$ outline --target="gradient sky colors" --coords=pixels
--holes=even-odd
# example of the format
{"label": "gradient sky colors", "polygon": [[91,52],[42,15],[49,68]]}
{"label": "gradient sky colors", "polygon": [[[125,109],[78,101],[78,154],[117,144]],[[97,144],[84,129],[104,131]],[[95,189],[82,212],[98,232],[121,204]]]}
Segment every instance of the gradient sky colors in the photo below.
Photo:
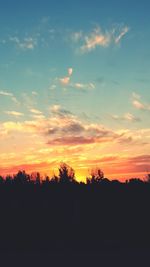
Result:
{"label": "gradient sky colors", "polygon": [[95,0],[91,1],[48,1],[44,0],[32,1],[2,0],[0,10],[0,174],[14,173],[20,169],[26,169],[29,173],[36,170],[51,175],[62,160],[75,168],[79,180],[93,167],[100,166],[109,178],[143,177],[150,168],[150,67],[150,20],[149,15],[150,5],[149,1],[99,1]]}

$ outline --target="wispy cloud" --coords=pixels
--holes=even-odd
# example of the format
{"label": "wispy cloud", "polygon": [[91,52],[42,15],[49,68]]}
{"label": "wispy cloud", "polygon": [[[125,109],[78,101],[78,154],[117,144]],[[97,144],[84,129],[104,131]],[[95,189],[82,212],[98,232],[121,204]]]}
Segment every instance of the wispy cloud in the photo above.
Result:
{"label": "wispy cloud", "polygon": [[111,40],[111,34],[106,32],[107,33],[103,33],[100,28],[97,28],[93,30],[90,34],[85,36],[84,39],[84,43],[80,48],[81,52],[88,52],[95,49],[95,48],[99,46],[106,47],[110,44]]}
{"label": "wispy cloud", "polygon": [[68,85],[70,81],[70,77],[67,76],[59,79],[60,83],[64,86]]}
{"label": "wispy cloud", "polygon": [[32,109],[34,108],[30,109],[30,112],[38,115],[42,114],[42,112],[40,110],[36,109]]}
{"label": "wispy cloud", "polygon": [[139,122],[140,120],[140,118],[133,115],[134,114],[129,113],[125,113],[123,116],[113,115],[110,116],[115,120],[120,121],[136,122]]}
{"label": "wispy cloud", "polygon": [[68,75],[71,76],[73,72],[73,68],[68,68]]}
{"label": "wispy cloud", "polygon": [[79,90],[94,89],[95,89],[95,87],[94,83],[89,83],[73,82],[75,83],[71,82],[71,77],[73,73],[73,68],[68,68],[68,76],[66,76],[62,78],[59,79],[60,84],[63,86],[68,86],[72,88],[78,89]]}
{"label": "wispy cloud", "polygon": [[68,76],[66,76],[62,78],[59,79],[60,83],[65,86],[69,84],[70,82],[70,77],[72,76],[73,72],[73,68],[69,67],[71,68],[68,68],[67,73],[68,71]]}
{"label": "wispy cloud", "polygon": [[136,109],[146,111],[150,111],[150,104],[146,103],[143,103],[141,100],[141,96],[140,95],[135,93],[135,92],[132,93],[133,101],[132,99],[132,104]]}
{"label": "wispy cloud", "polygon": [[15,94],[5,91],[1,90],[3,91],[0,91],[0,96],[3,96],[10,97],[12,101],[18,104],[19,104],[19,102],[15,96],[13,95]]}
{"label": "wispy cloud", "polygon": [[80,83],[72,83],[71,86],[72,87],[77,89],[80,90],[95,89],[95,85],[92,83],[86,83],[88,84]]}
{"label": "wispy cloud", "polygon": [[32,95],[37,96],[39,94],[35,91],[32,91]]}
{"label": "wispy cloud", "polygon": [[19,37],[15,36],[11,37],[10,36],[9,40],[17,45],[17,47],[23,50],[32,50],[36,47],[37,43],[37,40],[35,38],[31,37],[26,37],[21,40]]}
{"label": "wispy cloud", "polygon": [[118,26],[111,28],[113,29],[103,31],[101,28],[102,27],[97,26],[97,27],[87,34],[83,33],[82,31],[76,32],[71,35],[71,38],[74,43],[79,43],[80,45],[80,52],[83,53],[89,52],[96,49],[98,47],[104,47],[104,48],[108,47],[112,44],[116,45],[120,43],[122,39],[129,31],[129,27],[125,26]]}
{"label": "wispy cloud", "polygon": [[24,114],[20,112],[14,111],[6,111],[3,113],[7,113],[5,114],[17,117],[24,116]]}
{"label": "wispy cloud", "polygon": [[0,95],[4,96],[8,96],[12,97],[13,95],[13,94],[6,91],[0,91]]}
{"label": "wispy cloud", "polygon": [[118,44],[121,40],[129,31],[129,27],[125,26],[127,27],[122,28],[120,33],[115,39],[115,43]]}
{"label": "wispy cloud", "polygon": [[135,108],[141,110],[149,110],[150,108],[150,107],[149,107],[141,102],[137,100],[133,100],[133,102],[132,103]]}

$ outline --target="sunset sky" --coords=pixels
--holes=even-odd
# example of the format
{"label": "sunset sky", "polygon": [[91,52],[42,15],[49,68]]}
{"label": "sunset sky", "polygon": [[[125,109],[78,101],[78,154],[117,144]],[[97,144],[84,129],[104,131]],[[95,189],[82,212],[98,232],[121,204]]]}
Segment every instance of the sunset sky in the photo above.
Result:
{"label": "sunset sky", "polygon": [[124,1],[118,0],[68,1],[28,0],[24,1],[18,0],[0,0],[0,174],[16,173],[20,169],[24,169],[28,172],[39,171],[43,174],[52,175],[62,161],[67,163],[75,169],[78,180],[83,180],[91,168],[98,166],[103,169],[106,177],[115,178],[143,177],[150,169],[150,18],[149,14],[150,6],[149,1]]}

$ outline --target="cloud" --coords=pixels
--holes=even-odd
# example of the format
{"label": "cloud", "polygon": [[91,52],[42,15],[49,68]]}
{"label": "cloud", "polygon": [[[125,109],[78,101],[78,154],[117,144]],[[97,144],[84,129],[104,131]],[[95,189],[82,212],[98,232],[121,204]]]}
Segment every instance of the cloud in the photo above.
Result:
{"label": "cloud", "polygon": [[90,52],[98,47],[108,48],[111,44],[118,45],[121,41],[124,36],[129,32],[129,27],[119,25],[109,30],[102,31],[101,27],[98,26],[93,29],[92,31],[87,34],[83,33],[82,31],[76,32],[75,33],[71,35],[71,38],[74,43],[80,43],[80,49],[79,49],[81,53],[85,53]]}
{"label": "cloud", "polygon": [[42,114],[42,112],[40,110],[36,109],[30,109],[30,112],[38,115]]}
{"label": "cloud", "polygon": [[79,90],[91,89],[95,89],[95,85],[92,83],[85,84],[81,83],[73,83],[72,82],[71,87],[75,88]]}
{"label": "cloud", "polygon": [[66,145],[68,146],[69,145],[73,145],[73,146],[77,145],[92,144],[94,142],[93,138],[89,138],[81,136],[77,136],[73,137],[61,137],[51,140],[53,141],[48,141],[48,143],[46,144],[51,145],[61,146],[64,145],[62,146]]}
{"label": "cloud", "polygon": [[39,94],[35,91],[32,91],[32,95],[37,96]]}
{"label": "cloud", "polygon": [[135,122],[136,121],[140,121],[140,119],[139,118],[134,116],[134,115],[130,113],[126,113],[124,116],[124,119],[128,121]]}
{"label": "cloud", "polygon": [[[73,73],[73,68],[68,68],[68,76],[64,77],[59,79],[59,81],[62,86],[66,86],[80,90],[93,89],[95,89],[95,87],[94,83],[90,82],[92,83],[86,83],[74,82],[76,83],[71,82],[71,77]],[[54,84],[51,89],[55,89],[56,86]]]}
{"label": "cloud", "polygon": [[144,104],[141,102],[137,100],[133,100],[133,102],[132,103],[135,108],[141,110],[150,110],[150,105]]}
{"label": "cloud", "polygon": [[111,40],[111,38],[110,33],[103,33],[100,28],[95,28],[90,34],[84,37],[84,43],[81,47],[80,49],[82,53],[87,52],[88,52],[95,49],[98,46],[106,47],[110,44]]}
{"label": "cloud", "polygon": [[68,75],[71,76],[73,72],[73,68],[68,68]]}
{"label": "cloud", "polygon": [[13,95],[13,94],[6,91],[0,91],[0,95],[4,96],[8,96],[12,97]]}
{"label": "cloud", "polygon": [[136,173],[135,175],[139,174],[140,173],[146,174],[147,170],[149,170],[150,155],[143,155],[145,154],[131,157],[124,157],[119,159],[118,164],[116,161],[116,171],[126,174],[127,170],[130,174],[130,178],[131,177],[131,173]]}
{"label": "cloud", "polygon": [[132,94],[133,100],[132,99],[132,104],[136,109],[146,111],[150,111],[150,104],[144,103],[140,100],[141,98],[141,96],[133,92]]}
{"label": "cloud", "polygon": [[5,130],[5,131],[8,135],[9,132],[16,131],[23,131],[24,123],[19,122],[7,121],[5,122],[1,125],[1,129]]}
{"label": "cloud", "polygon": [[[129,144],[136,144],[141,145],[147,144],[150,135],[150,131],[145,133],[128,131],[130,130],[115,131],[105,127],[100,124],[83,121],[77,116],[71,112],[65,109],[58,105],[54,105],[50,107],[50,114],[48,118],[40,114],[35,114],[32,116],[34,120],[30,120],[21,122],[16,122],[10,121],[0,124],[1,133],[5,136],[17,133],[31,133],[37,136],[45,138],[45,143],[50,144],[54,146],[67,146],[71,145],[73,146],[85,144],[100,144],[107,143]],[[128,113],[127,118],[129,120],[134,120]],[[144,136],[144,143],[142,136]]]}
{"label": "cloud", "polygon": [[75,116],[69,111],[65,109],[64,109],[59,105],[54,105],[50,107],[50,112],[54,115],[52,116],[56,116],[62,118],[67,118],[68,116],[72,118],[73,117]]}
{"label": "cloud", "polygon": [[9,115],[17,117],[24,116],[24,114],[20,112],[12,111],[5,111],[6,114]]}
{"label": "cloud", "polygon": [[60,83],[64,86],[68,85],[70,81],[70,77],[65,76],[67,77],[61,78],[59,79]]}
{"label": "cloud", "polygon": [[125,26],[127,27],[122,28],[120,33],[115,39],[115,43],[118,44],[121,40],[123,37],[124,36],[129,32],[129,27]]}
{"label": "cloud", "polygon": [[73,68],[68,68],[68,76],[66,76],[62,78],[59,79],[60,83],[64,86],[69,85],[70,81],[70,77],[72,76],[73,72]]}
{"label": "cloud", "polygon": [[[83,122],[74,114],[58,105],[53,105],[55,106],[50,107],[50,117],[47,118],[43,117],[36,117],[35,120],[20,122],[15,122],[9,121],[1,124],[0,127],[2,131],[6,132],[6,134],[11,133],[19,132],[34,133],[43,136],[47,139],[48,137],[48,142],[50,143],[54,141],[54,145],[62,140],[62,146],[67,143],[67,139],[69,143],[68,145],[72,143],[77,144],[77,141],[79,144],[84,143],[109,142],[116,139],[119,135],[108,129],[107,129],[100,125],[96,124],[90,124]],[[35,114],[35,116],[40,116],[40,114]],[[17,114],[13,113],[14,115]]]}
{"label": "cloud", "polygon": [[1,89],[0,94],[0,96],[3,96],[10,97],[12,101],[18,104],[19,104],[19,102],[13,94],[13,93],[8,92],[6,91],[2,91]]}
{"label": "cloud", "polygon": [[43,162],[37,163],[23,164],[17,165],[17,163],[12,167],[13,166],[5,167],[0,167],[0,171],[1,175],[14,174],[21,170],[27,170],[28,173],[31,173],[36,171],[45,173],[45,169],[48,169],[53,166],[54,162],[54,161],[50,162]]}
{"label": "cloud", "polygon": [[110,116],[115,120],[122,121],[124,121],[122,120],[132,122],[136,122],[140,121],[140,118],[133,115],[134,114],[129,113],[125,113],[123,116],[113,115]]}
{"label": "cloud", "polygon": [[17,37],[15,36],[11,37],[10,36],[9,40],[17,45],[17,47],[23,50],[32,50],[36,47],[37,43],[37,40],[35,38],[31,37],[26,37],[21,40]]}

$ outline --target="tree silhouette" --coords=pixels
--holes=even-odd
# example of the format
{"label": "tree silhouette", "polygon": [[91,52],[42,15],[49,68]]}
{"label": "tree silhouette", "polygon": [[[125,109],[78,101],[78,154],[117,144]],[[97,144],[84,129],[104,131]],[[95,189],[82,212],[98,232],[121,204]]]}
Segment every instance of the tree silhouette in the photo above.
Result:
{"label": "tree silhouette", "polygon": [[90,177],[87,177],[86,180],[87,184],[99,183],[100,182],[104,179],[104,174],[102,170],[100,168],[96,167],[97,168],[93,168],[90,172]]}
{"label": "tree silhouette", "polygon": [[61,163],[59,169],[59,181],[63,183],[74,182],[75,180],[75,172],[72,167],[71,167],[65,163]]}
{"label": "tree silhouette", "polygon": [[19,171],[14,177],[14,182],[20,184],[26,184],[31,181],[31,176],[27,174],[26,173],[24,170],[23,171]]}

